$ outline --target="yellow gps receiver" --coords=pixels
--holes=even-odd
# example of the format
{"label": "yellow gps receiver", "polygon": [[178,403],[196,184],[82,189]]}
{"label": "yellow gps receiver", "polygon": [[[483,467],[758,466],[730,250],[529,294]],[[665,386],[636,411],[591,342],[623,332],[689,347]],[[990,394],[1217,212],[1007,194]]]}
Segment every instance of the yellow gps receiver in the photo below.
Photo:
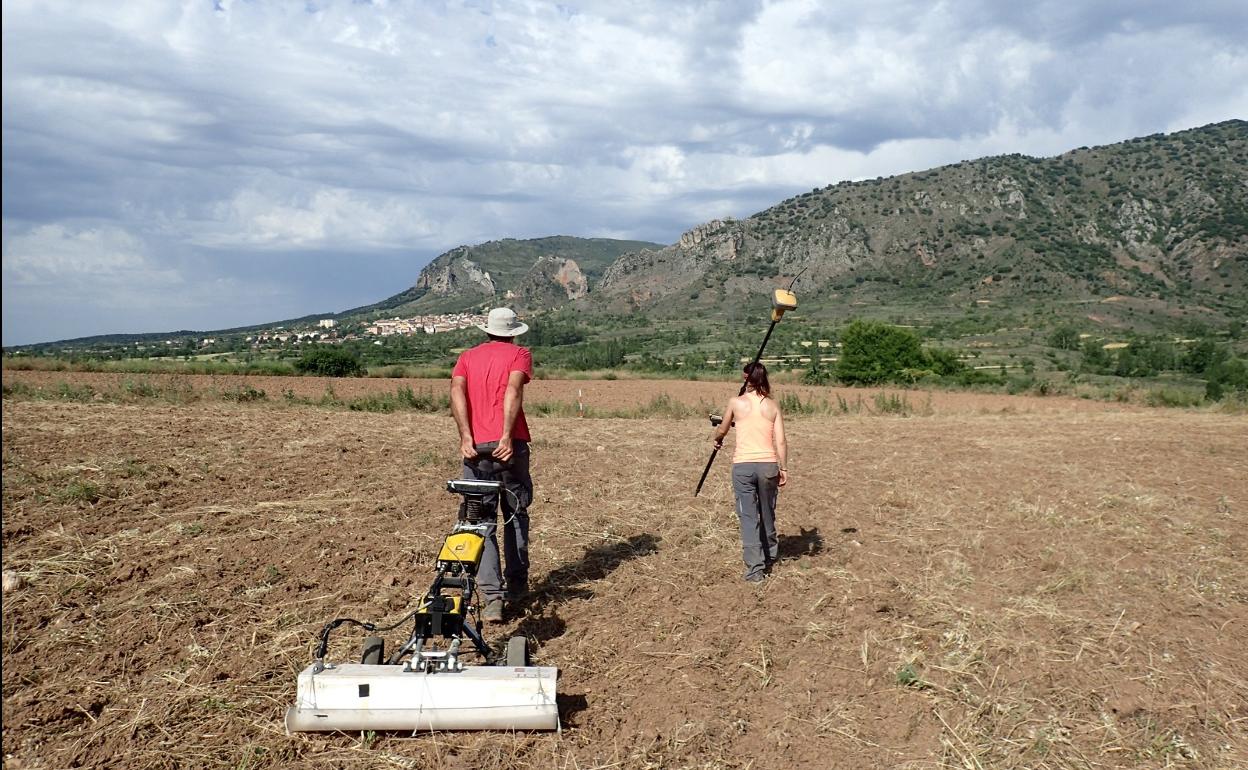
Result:
{"label": "yellow gps receiver", "polygon": [[796,309],[797,305],[797,298],[791,291],[778,288],[774,290],[772,300],[772,311],[771,318],[773,322],[778,322],[786,311]]}
{"label": "yellow gps receiver", "polygon": [[484,539],[481,534],[471,531],[459,531],[448,536],[444,542],[437,558],[437,565],[439,569],[445,569],[454,576],[466,571],[469,575],[476,575],[483,554],[484,544]]}

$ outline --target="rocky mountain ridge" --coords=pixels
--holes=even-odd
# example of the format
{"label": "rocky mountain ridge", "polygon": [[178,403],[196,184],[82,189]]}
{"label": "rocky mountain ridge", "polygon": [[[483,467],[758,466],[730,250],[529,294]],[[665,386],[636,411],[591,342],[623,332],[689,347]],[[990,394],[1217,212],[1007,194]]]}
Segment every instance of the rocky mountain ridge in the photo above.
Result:
{"label": "rocky mountain ridge", "polygon": [[800,274],[805,296],[898,296],[938,304],[1094,298],[1120,294],[1166,306],[1191,305],[1214,315],[1242,312],[1248,283],[1248,122],[1233,122],[1097,148],[1082,148],[1052,159],[1011,156],[988,158],[891,178],[833,185],[802,194],[743,220],[717,220],[694,227],[669,247],[624,255],[607,269],[595,293],[617,307],[648,308],[674,297],[712,307]]}
{"label": "rocky mountain ridge", "polygon": [[432,261],[405,295],[419,306],[460,309],[503,300],[528,313],[570,304],[586,309],[663,313],[667,305],[716,313],[800,275],[798,288],[806,300],[827,306],[999,304],[1040,309],[1118,296],[1122,312],[1201,313],[1212,321],[1244,314],[1248,304],[1248,122],[1229,122],[1093,148],[1080,148],[1050,159],[1013,155],[985,158],[888,178],[835,184],[798,195],[742,220],[717,219],[694,226],[671,245],[648,244],[593,261],[577,252],[587,241],[576,239],[507,240],[454,249]]}
{"label": "rocky mountain ridge", "polygon": [[395,297],[403,300],[396,305],[411,310],[458,310],[504,301],[522,310],[535,310],[558,306],[584,298],[605,269],[622,254],[641,248],[660,248],[659,244],[637,241],[557,236],[530,240],[505,239],[472,246],[460,246],[437,257],[421,271],[413,287]]}

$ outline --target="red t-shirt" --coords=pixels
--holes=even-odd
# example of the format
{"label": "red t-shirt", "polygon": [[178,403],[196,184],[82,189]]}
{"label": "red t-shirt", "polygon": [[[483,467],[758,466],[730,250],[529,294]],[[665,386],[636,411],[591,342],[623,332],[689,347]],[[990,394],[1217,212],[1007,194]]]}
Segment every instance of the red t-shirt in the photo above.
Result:
{"label": "red t-shirt", "polygon": [[[451,377],[464,377],[466,381],[469,414],[474,444],[497,441],[501,438],[503,426],[503,401],[510,373],[516,371],[524,373],[526,383],[532,379],[532,357],[529,350],[513,343],[490,340],[464,352],[459,356]],[[530,441],[530,436],[522,406],[512,429],[512,440]]]}

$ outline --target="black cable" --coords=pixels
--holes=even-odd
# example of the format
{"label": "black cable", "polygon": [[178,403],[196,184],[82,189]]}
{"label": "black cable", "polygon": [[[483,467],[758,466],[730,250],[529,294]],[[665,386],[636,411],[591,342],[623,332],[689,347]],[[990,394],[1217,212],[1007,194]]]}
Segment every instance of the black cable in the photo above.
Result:
{"label": "black cable", "polygon": [[421,606],[409,613],[393,624],[388,626],[379,626],[374,623],[361,621],[353,618],[338,618],[329,622],[324,626],[320,636],[320,642],[316,658],[323,660],[328,651],[330,633],[341,625],[348,624],[358,626],[368,632],[384,632],[393,630],[420,612],[426,606],[423,602]]}

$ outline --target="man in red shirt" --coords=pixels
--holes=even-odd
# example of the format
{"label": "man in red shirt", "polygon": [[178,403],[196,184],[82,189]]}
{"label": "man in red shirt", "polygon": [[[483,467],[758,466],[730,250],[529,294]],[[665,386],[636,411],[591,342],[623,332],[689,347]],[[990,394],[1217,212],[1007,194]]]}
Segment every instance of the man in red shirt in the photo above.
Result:
{"label": "man in red shirt", "polygon": [[[479,326],[491,339],[460,354],[452,373],[451,408],[459,433],[464,479],[501,480],[508,493],[501,495],[504,515],[503,540],[506,571],[502,572],[496,534],[497,521],[488,524],[484,550],[477,580],[485,603],[482,619],[489,622],[502,622],[504,601],[519,602],[527,593],[529,560],[528,553],[529,506],[534,490],[530,474],[529,432],[523,409],[523,389],[532,376],[532,353],[514,342],[516,337],[529,330],[509,307],[490,310],[486,324]],[[497,511],[497,505],[487,497],[486,508]]]}

